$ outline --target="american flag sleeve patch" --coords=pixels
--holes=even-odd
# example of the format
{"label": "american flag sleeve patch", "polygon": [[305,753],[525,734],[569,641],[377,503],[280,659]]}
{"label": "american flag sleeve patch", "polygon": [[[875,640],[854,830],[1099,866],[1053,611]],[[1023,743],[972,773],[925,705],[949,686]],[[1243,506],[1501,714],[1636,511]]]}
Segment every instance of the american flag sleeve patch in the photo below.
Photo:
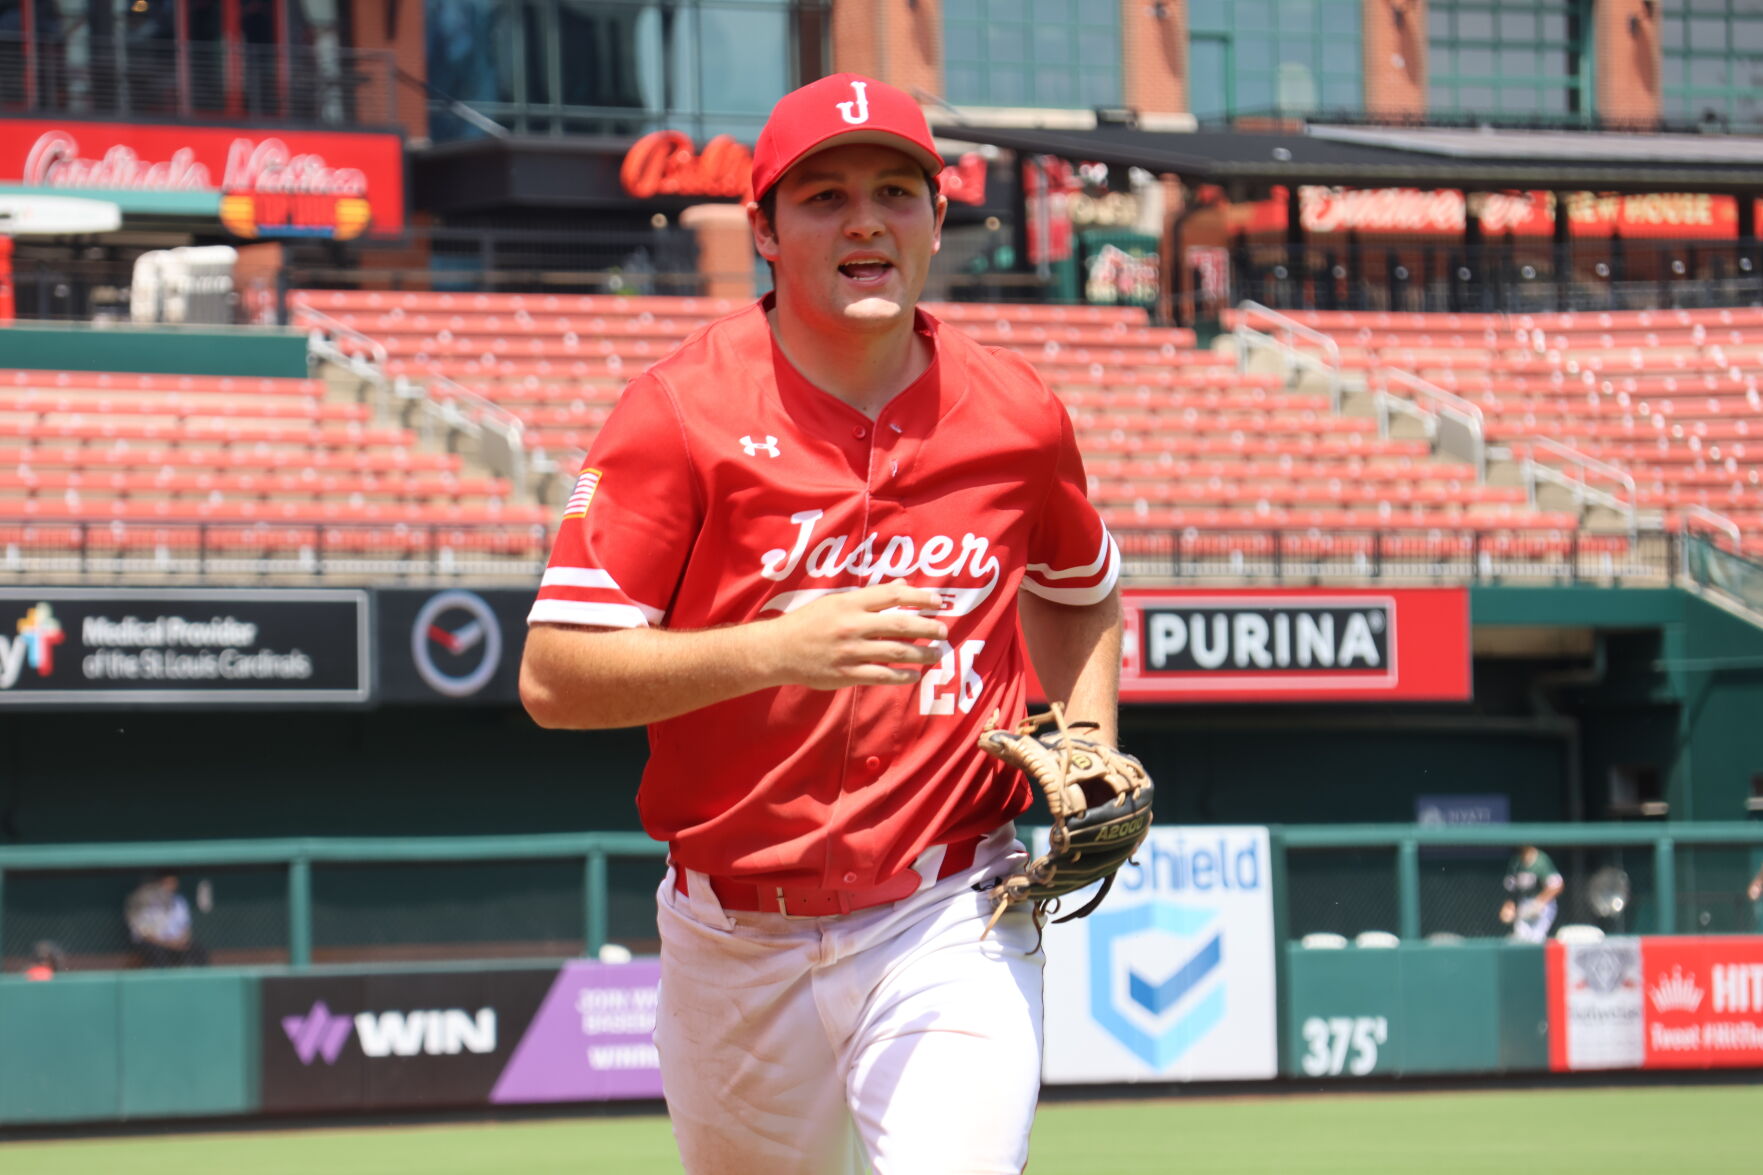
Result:
{"label": "american flag sleeve patch", "polygon": [[596,468],[585,468],[580,475],[567,502],[563,517],[567,519],[585,517],[593,499],[603,472]]}

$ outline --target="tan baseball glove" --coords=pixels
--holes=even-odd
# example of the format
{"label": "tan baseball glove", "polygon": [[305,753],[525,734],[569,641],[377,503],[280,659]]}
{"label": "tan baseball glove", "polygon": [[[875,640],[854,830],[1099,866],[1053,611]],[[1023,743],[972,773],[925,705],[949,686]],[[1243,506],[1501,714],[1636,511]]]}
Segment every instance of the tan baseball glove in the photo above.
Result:
{"label": "tan baseball glove", "polygon": [[1061,704],[1054,702],[1049,713],[1028,718],[1012,731],[989,724],[979,737],[980,749],[1023,771],[1046,795],[1052,819],[1049,850],[1000,880],[989,891],[995,906],[986,933],[1011,905],[1033,901],[1037,917],[1056,907],[1060,898],[1102,880],[1101,889],[1081,908],[1056,920],[1060,922],[1089,915],[1108,893],[1119,868],[1131,858],[1148,834],[1152,819],[1153,785],[1138,759],[1074,733],[1098,725],[1094,723],[1067,723]]}

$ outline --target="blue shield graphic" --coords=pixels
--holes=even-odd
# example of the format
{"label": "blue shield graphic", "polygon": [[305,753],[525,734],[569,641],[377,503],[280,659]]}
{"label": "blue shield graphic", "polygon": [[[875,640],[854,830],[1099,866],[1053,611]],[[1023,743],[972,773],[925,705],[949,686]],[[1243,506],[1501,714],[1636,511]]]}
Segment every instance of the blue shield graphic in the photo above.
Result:
{"label": "blue shield graphic", "polygon": [[[1188,907],[1160,901],[1149,901],[1115,912],[1099,912],[1088,919],[1091,1012],[1094,1020],[1154,1070],[1166,1069],[1223,1020],[1226,1004],[1225,986],[1218,974],[1223,958],[1223,935],[1217,910]],[[1143,946],[1155,946],[1158,960],[1174,959],[1174,965],[1147,966]]]}

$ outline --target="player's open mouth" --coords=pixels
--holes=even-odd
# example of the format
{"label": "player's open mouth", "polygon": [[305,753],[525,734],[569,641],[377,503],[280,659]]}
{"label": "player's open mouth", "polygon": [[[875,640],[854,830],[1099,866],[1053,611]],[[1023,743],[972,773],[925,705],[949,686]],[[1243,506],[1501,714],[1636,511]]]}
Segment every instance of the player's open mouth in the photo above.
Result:
{"label": "player's open mouth", "polygon": [[839,266],[840,272],[849,279],[861,284],[878,284],[885,280],[894,267],[886,260],[876,259],[847,262]]}

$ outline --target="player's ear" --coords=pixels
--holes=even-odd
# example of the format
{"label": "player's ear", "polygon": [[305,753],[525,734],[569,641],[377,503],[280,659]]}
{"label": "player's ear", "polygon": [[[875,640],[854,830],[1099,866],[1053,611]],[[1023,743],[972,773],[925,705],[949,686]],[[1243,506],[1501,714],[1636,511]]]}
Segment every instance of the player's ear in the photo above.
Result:
{"label": "player's ear", "polygon": [[757,202],[748,202],[746,208],[755,247],[760,256],[768,261],[775,262],[778,258],[779,253],[775,228],[766,217],[763,210]]}
{"label": "player's ear", "polygon": [[948,207],[948,198],[939,192],[935,204],[934,224],[931,250],[933,254],[940,250],[941,234]]}

